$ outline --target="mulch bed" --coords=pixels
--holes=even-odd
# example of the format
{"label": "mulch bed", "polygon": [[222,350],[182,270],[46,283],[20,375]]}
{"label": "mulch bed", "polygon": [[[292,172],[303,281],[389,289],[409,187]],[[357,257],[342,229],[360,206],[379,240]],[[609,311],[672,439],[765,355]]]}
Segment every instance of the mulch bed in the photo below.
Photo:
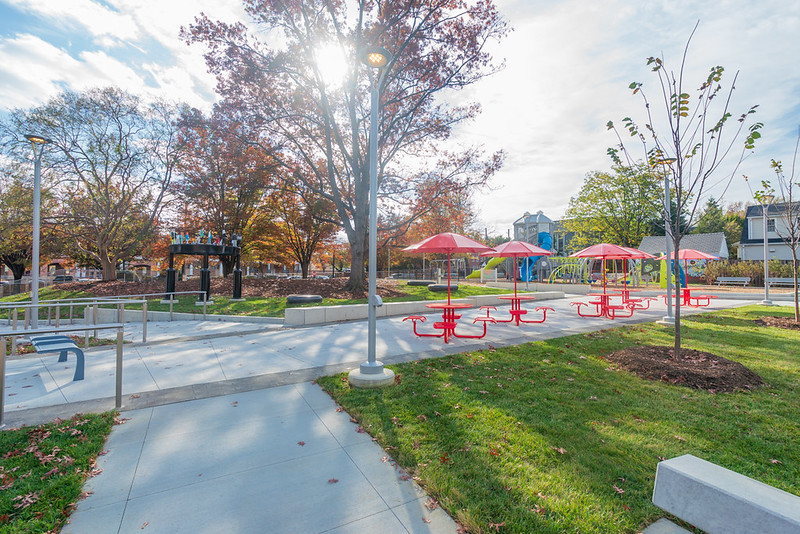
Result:
{"label": "mulch bed", "polygon": [[782,328],[794,330],[800,330],[800,323],[794,321],[794,317],[785,317],[765,316],[760,319],[753,321],[760,326],[766,326]]}
{"label": "mulch bed", "polygon": [[[366,292],[352,293],[343,289],[349,278],[293,280],[283,279],[253,279],[245,278],[242,284],[242,296],[247,297],[285,297],[292,294],[311,294],[320,295],[324,298],[349,299],[366,297]],[[59,289],[85,291],[95,296],[136,295],[134,294],[163,293],[165,289],[165,281],[135,282],[114,281],[106,282],[82,282],[59,284]],[[233,278],[211,278],[211,295],[231,296],[233,291]],[[407,295],[395,281],[377,280],[378,294],[382,297],[399,297]],[[176,281],[176,291],[199,291],[199,280]]]}
{"label": "mulch bed", "polygon": [[674,348],[666,346],[636,346],[611,353],[604,358],[644,379],[667,382],[714,393],[757,388],[765,383],[760,376],[741,364],[713,354],[685,348],[681,350],[681,360],[676,362],[673,358]]}

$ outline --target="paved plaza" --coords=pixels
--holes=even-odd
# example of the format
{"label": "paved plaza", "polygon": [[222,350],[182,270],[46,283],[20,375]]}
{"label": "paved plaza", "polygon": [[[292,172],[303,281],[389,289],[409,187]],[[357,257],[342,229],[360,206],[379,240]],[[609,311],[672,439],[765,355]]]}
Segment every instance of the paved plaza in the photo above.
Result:
{"label": "paved plaza", "polygon": [[[357,432],[349,417],[312,380],[317,377],[356,368],[366,357],[367,321],[356,321],[290,329],[270,323],[176,322],[148,324],[148,343],[141,343],[141,324],[126,324],[123,375],[123,425],[115,426],[98,464],[104,471],[86,483],[90,496],[80,503],[64,533],[150,532],[307,533],[381,532],[386,533],[454,533],[458,525],[439,508],[430,509],[429,498],[367,434]],[[96,348],[86,351],[86,380],[73,383],[74,359],[58,364],[58,355],[32,356],[7,361],[5,400],[7,425],[33,424],[76,413],[114,408],[114,348]],[[417,338],[402,317],[378,319],[377,357],[387,365],[472,350],[515,344],[660,319],[667,311],[662,301],[628,319],[579,318],[570,304],[576,296],[541,303],[554,308],[544,324],[489,325],[489,334],[482,340]],[[715,299],[708,309],[682,309],[685,314],[750,304],[753,300]],[[480,310],[466,310],[457,328],[478,333],[483,327],[470,324]],[[433,316],[419,328],[431,327]],[[508,309],[498,306],[498,317]]]}

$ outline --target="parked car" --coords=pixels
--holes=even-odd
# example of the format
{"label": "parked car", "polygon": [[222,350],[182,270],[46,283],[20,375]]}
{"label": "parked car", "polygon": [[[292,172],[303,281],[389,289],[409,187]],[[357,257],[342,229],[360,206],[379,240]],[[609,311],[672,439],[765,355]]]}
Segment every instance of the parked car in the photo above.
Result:
{"label": "parked car", "polygon": [[53,280],[54,283],[63,283],[72,282],[74,279],[72,275],[56,275]]}

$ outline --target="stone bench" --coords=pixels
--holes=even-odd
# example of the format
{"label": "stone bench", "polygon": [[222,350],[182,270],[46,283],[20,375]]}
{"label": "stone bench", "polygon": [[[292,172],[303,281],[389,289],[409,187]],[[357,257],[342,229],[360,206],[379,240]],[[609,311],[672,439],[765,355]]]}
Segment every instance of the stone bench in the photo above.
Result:
{"label": "stone bench", "polygon": [[28,338],[37,354],[59,352],[59,362],[66,362],[67,358],[68,352],[74,352],[76,356],[76,369],[73,377],[73,381],[84,380],[84,353],[71,338],[67,336],[53,335],[43,335],[41,336],[31,336]]}
{"label": "stone bench", "polygon": [[719,285],[728,284],[736,284],[734,285],[742,284],[744,288],[751,281],[751,277],[717,277],[715,282]]}
{"label": "stone bench", "polygon": [[[667,512],[710,534],[749,534],[756,533],[787,534],[800,532],[800,497],[778,489],[753,479],[691,455],[684,455],[658,463],[652,501],[655,505]],[[662,519],[646,528],[643,534],[668,534],[689,532],[675,524]]]}

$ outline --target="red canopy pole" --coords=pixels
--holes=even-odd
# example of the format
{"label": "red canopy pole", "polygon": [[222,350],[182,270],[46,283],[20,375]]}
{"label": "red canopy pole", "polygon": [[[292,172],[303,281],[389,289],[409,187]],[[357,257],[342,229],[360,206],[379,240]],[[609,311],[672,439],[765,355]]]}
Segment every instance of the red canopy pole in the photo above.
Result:
{"label": "red canopy pole", "polygon": [[512,257],[512,260],[514,267],[513,271],[514,275],[514,287],[515,293],[514,295],[516,299],[517,293],[517,270],[516,257]]}
{"label": "red canopy pole", "polygon": [[447,255],[448,265],[448,279],[447,283],[448,285],[447,290],[448,300],[448,304],[450,304],[451,297],[450,292],[450,282],[451,278],[450,267],[450,254],[448,251]]}

